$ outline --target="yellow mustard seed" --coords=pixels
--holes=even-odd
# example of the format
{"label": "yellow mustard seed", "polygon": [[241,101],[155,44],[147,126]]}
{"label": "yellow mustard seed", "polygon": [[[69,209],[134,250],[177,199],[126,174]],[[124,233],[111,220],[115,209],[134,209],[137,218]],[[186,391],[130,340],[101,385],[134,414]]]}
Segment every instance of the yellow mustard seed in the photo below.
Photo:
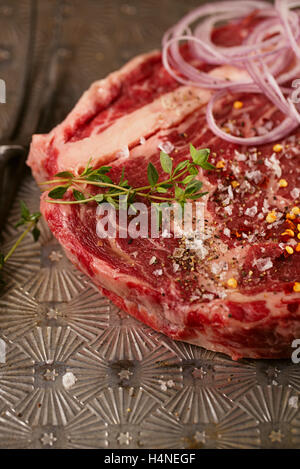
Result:
{"label": "yellow mustard seed", "polygon": [[295,234],[293,230],[289,229],[287,229],[280,235],[283,236],[287,236],[294,237]]}
{"label": "yellow mustard seed", "polygon": [[266,218],[267,223],[272,224],[270,223],[274,223],[277,219],[277,217],[275,211],[271,211],[273,212],[269,212]]}
{"label": "yellow mustard seed", "polygon": [[243,106],[243,102],[239,101],[235,101],[233,105],[234,109],[241,109]]}
{"label": "yellow mustard seed", "polygon": [[300,282],[295,282],[293,288],[294,292],[295,292],[299,293],[300,291]]}
{"label": "yellow mustard seed", "polygon": [[227,282],[228,287],[233,288],[233,289],[237,288],[237,286],[238,284],[236,279],[234,278],[230,278]]}
{"label": "yellow mustard seed", "polygon": [[283,188],[288,186],[288,181],[287,183],[286,179],[280,179],[279,182],[279,187]]}
{"label": "yellow mustard seed", "polygon": [[273,150],[274,152],[278,152],[282,151],[283,147],[281,144],[276,144],[273,146]]}
{"label": "yellow mustard seed", "polygon": [[221,169],[225,167],[225,161],[221,160],[217,162],[216,167],[217,169]]}

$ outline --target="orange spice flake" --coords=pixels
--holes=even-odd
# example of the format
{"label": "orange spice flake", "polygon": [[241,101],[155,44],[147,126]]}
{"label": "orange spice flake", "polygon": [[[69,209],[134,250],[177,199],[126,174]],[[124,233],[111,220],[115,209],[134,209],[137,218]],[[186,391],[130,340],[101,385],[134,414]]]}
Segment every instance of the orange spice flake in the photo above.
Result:
{"label": "orange spice flake", "polygon": [[288,254],[292,255],[294,253],[294,249],[290,246],[286,246],[285,249]]}
{"label": "orange spice flake", "polygon": [[216,167],[217,169],[221,169],[225,167],[225,161],[221,160],[216,163]]}
{"label": "orange spice flake", "polygon": [[272,224],[270,223],[274,223],[277,219],[277,216],[275,212],[276,211],[271,211],[273,212],[269,212],[266,218],[267,223]]}
{"label": "orange spice flake", "polygon": [[291,229],[286,229],[282,234],[281,232],[281,236],[285,236],[294,237],[295,234],[293,230]]}
{"label": "orange spice flake", "polygon": [[243,102],[239,101],[235,101],[233,105],[234,109],[241,109],[243,106]]}
{"label": "orange spice flake", "polygon": [[278,185],[279,183],[279,187],[282,188],[284,188],[288,186],[288,181],[287,183],[286,179],[280,179]]}
{"label": "orange spice flake", "polygon": [[300,291],[300,282],[295,282],[293,288],[294,292],[295,292],[299,293]]}
{"label": "orange spice flake", "polygon": [[273,147],[273,151],[277,153],[281,151],[282,151],[283,147],[281,144],[275,144]]}
{"label": "orange spice flake", "polygon": [[236,289],[238,284],[236,279],[234,278],[230,278],[227,282],[227,286],[231,288]]}

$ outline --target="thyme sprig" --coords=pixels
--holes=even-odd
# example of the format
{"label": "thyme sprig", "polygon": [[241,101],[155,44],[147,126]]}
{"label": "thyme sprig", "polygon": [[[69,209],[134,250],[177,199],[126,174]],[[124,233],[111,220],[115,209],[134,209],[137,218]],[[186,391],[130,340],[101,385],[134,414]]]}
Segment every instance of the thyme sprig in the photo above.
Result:
{"label": "thyme sprig", "polygon": [[[41,185],[57,185],[49,191],[47,202],[51,203],[71,205],[76,204],[85,204],[94,201],[98,203],[108,202],[119,210],[120,197],[123,196],[122,202],[126,201],[127,206],[131,206],[138,197],[142,197],[156,204],[178,202],[182,205],[188,200],[195,200],[200,198],[207,194],[207,192],[201,192],[203,183],[197,179],[200,168],[211,170],[216,169],[208,160],[210,153],[210,149],[196,149],[191,143],[190,148],[191,159],[184,160],[174,167],[172,158],[163,151],[160,154],[160,164],[164,173],[168,175],[167,179],[161,180],[157,168],[150,162],[147,168],[148,185],[140,187],[134,187],[130,185],[125,177],[123,169],[120,181],[116,185],[108,175],[112,166],[105,166],[95,169],[91,166],[91,159],[81,174],[75,175],[70,171],[64,171],[55,175],[53,180],[41,183]],[[106,190],[95,195],[88,193],[86,188],[88,185],[97,187]],[[73,194],[73,200],[65,200],[64,196],[70,188]],[[82,185],[86,186],[83,188],[79,187]]]}
{"label": "thyme sprig", "polygon": [[15,226],[17,228],[23,225],[25,228],[14,244],[6,255],[0,252],[0,290],[4,287],[5,283],[1,274],[1,271],[6,263],[9,259],[14,253],[19,246],[27,235],[27,234],[31,232],[35,242],[38,241],[40,235],[40,231],[38,227],[38,223],[41,216],[41,212],[36,212],[31,214],[26,204],[22,201],[20,201],[21,209],[21,217]]}

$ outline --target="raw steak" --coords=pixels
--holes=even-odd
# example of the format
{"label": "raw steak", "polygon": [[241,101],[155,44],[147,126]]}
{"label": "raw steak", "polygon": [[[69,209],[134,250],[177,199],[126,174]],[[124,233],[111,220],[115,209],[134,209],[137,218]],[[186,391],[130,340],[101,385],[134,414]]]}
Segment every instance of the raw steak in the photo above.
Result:
{"label": "raw steak", "polygon": [[[300,337],[300,296],[295,286],[300,280],[300,251],[297,241],[297,226],[300,222],[297,210],[300,200],[300,171],[299,166],[300,132],[291,135],[277,147],[271,144],[250,148],[229,144],[214,136],[206,127],[205,108],[211,91],[179,85],[162,67],[160,51],[134,58],[122,69],[91,86],[64,122],[47,135],[34,136],[28,162],[37,181],[47,180],[59,171],[68,170],[78,173],[92,156],[95,168],[109,162],[112,167],[109,176],[118,182],[123,168],[130,184],[136,186],[147,185],[147,166],[150,161],[159,168],[160,147],[171,155],[175,164],[189,157],[189,145],[211,149],[211,161],[218,169],[212,172],[204,171],[200,176],[209,195],[202,199],[205,206],[205,236],[198,245],[187,234],[180,239],[160,237],[156,239],[149,238],[100,240],[96,233],[96,204],[73,206],[52,205],[46,202],[47,193],[42,196],[41,210],[52,231],[64,248],[70,260],[98,286],[100,291],[121,308],[155,329],[175,339],[185,341],[230,355],[234,360],[242,357],[265,358],[290,357],[292,339]],[[219,106],[217,113],[220,124],[237,134],[254,135],[269,131],[282,117],[263,96],[249,95],[229,96]],[[250,25],[242,21],[239,25],[222,27],[215,32],[215,41],[227,45],[239,44]],[[245,75],[245,71],[227,66],[212,69],[199,62],[199,67],[213,74],[231,79]],[[244,104],[239,110],[233,104],[237,99]]]}

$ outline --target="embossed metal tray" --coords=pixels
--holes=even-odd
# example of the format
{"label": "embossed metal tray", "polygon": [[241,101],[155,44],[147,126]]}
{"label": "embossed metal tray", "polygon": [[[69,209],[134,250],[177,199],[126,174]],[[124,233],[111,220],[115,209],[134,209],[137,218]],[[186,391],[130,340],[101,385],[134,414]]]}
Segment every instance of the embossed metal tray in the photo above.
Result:
{"label": "embossed metal tray", "polygon": [[[290,361],[232,361],[227,357],[187,344],[174,342],[129,317],[100,295],[92,284],[69,263],[43,221],[40,243],[35,244],[29,235],[5,268],[6,288],[0,299],[0,448],[9,448],[285,448],[298,448],[300,444],[300,367]],[[119,0],[84,1],[73,0],[57,2],[39,1],[40,36],[38,40],[36,56],[45,50],[58,6],[64,18],[62,35],[58,47],[64,78],[59,91],[55,121],[61,119],[88,84],[95,79],[105,75],[136,54],[159,46],[162,32],[189,9],[199,4],[199,0],[161,0],[157,14],[158,0],[123,1]],[[8,80],[22,62],[13,54],[22,40],[22,29],[15,33],[26,17],[29,1],[0,1],[0,73]],[[28,174],[24,179],[17,198],[25,201],[32,211],[39,207],[39,190]],[[7,250],[17,236],[14,225],[20,215],[17,199],[6,224],[3,249]],[[4,129],[15,102],[8,98],[8,105],[1,114],[0,125]],[[37,90],[40,82],[37,74]]]}

